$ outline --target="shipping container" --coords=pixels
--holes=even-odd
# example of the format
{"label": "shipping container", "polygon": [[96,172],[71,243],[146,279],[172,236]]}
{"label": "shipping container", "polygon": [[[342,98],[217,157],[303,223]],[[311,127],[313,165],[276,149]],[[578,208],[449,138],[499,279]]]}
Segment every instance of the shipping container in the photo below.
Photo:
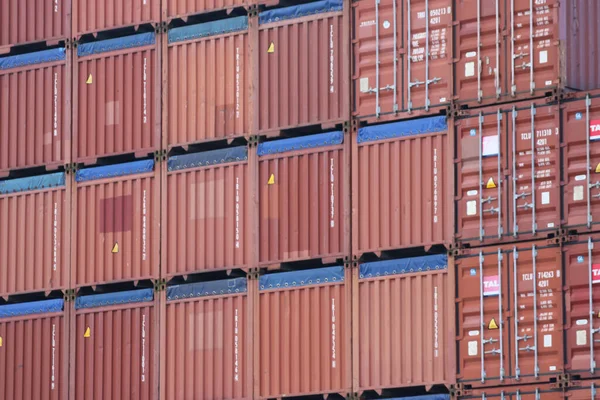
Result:
{"label": "shipping container", "polygon": [[167,54],[167,59],[164,63],[167,70],[167,114],[166,137],[168,147],[179,146],[186,146],[193,143],[247,136],[249,131],[249,120],[248,109],[250,86],[252,82],[249,73],[249,50],[248,17],[243,16],[171,29],[168,34],[168,43],[163,54]]}
{"label": "shipping container", "polygon": [[70,219],[71,209],[69,185],[68,186],[64,172],[45,175],[0,181],[0,241],[4,249],[0,252],[0,296],[5,297],[9,295],[36,292],[46,292],[69,289],[70,263]]}
{"label": "shipping container", "polygon": [[9,48],[14,45],[26,44],[36,42],[44,42],[49,45],[70,37],[71,11],[71,0],[57,0],[50,2],[40,2],[36,0],[0,0],[0,43],[0,53],[2,48]]}
{"label": "shipping container", "polygon": [[447,112],[452,100],[453,76],[452,0],[380,0],[360,0],[353,3],[353,65],[354,115],[362,120],[373,122],[389,120],[411,115],[429,115]]}
{"label": "shipping container", "polygon": [[128,163],[83,169],[76,172],[73,193],[73,207],[71,237],[73,245],[71,283],[73,288],[103,284],[121,281],[135,281],[159,278],[160,198],[160,171],[156,171],[153,159]]}
{"label": "shipping container", "polygon": [[83,296],[77,297],[71,310],[70,361],[70,400],[87,399],[91,400],[120,399],[145,400],[158,400],[158,298],[154,299],[154,289],[143,289],[130,291]]}
{"label": "shipping container", "polygon": [[160,23],[161,17],[161,4],[160,0],[131,0],[127,1],[117,0],[104,0],[100,1],[78,0],[72,0],[72,27],[74,35],[74,40],[78,40],[82,35],[92,33],[126,27],[138,28],[140,25],[149,24],[156,26]]}
{"label": "shipping container", "polygon": [[259,133],[276,134],[281,130],[311,125],[321,125],[323,130],[350,120],[349,101],[350,97],[349,70],[350,59],[349,22],[349,7],[344,8],[342,0],[322,0],[294,6],[264,11],[259,14],[258,45],[254,52],[258,58],[257,84],[256,107],[253,111],[256,116]]}
{"label": "shipping container", "polygon": [[453,239],[453,203],[451,195],[453,191],[453,134],[447,125],[445,116],[398,122],[360,128],[356,139],[353,143],[352,185],[353,231],[353,251],[356,256],[369,252],[381,253],[381,251],[420,246],[429,247],[436,244],[450,245]]}
{"label": "shipping container", "polygon": [[458,242],[475,246],[504,242],[531,240],[557,236],[561,225],[560,164],[560,110],[558,105],[547,104],[542,100],[480,109],[455,120],[456,143],[455,156],[456,194],[456,238]]}
{"label": "shipping container", "polygon": [[71,60],[70,51],[65,48],[52,49],[0,58],[0,177],[8,176],[11,170],[35,167],[44,167],[50,171],[70,162],[71,140],[71,75],[70,68]]}
{"label": "shipping container", "polygon": [[247,146],[231,148],[171,157],[166,164],[166,203],[164,210],[166,221],[163,225],[162,248],[165,260],[162,264],[162,276],[167,278],[199,272],[240,268],[246,269],[251,266],[250,256],[252,243],[251,218],[254,212],[250,196],[250,182]]}
{"label": "shipping container", "polygon": [[160,149],[160,93],[161,77],[159,65],[159,53],[158,36],[153,33],[143,33],[125,37],[82,44],[77,47],[74,71],[74,89],[73,158],[77,163],[94,164],[98,158],[131,153],[141,157]]}
{"label": "shipping container", "polygon": [[561,251],[559,246],[547,245],[546,240],[465,250],[463,255],[456,258],[457,327],[458,381],[472,387],[480,387],[515,384],[540,383],[558,379],[564,370],[563,325],[563,303]]}
{"label": "shipping container", "polygon": [[[573,399],[581,400],[585,399],[590,400],[594,397],[577,397],[573,398],[571,393],[567,394],[562,388],[556,388],[557,384],[552,385],[548,384],[537,384],[535,385],[522,385],[497,387],[469,390],[468,394],[456,396],[457,400],[575,400]],[[588,390],[586,394],[590,395]]]}
{"label": "shipping container", "polygon": [[251,370],[252,364],[252,344],[250,311],[253,295],[249,292],[246,277],[226,280],[194,283],[168,287],[166,291],[166,309],[163,321],[165,334],[161,336],[162,344],[161,349],[161,398],[177,400],[192,399],[252,399],[253,382]]}
{"label": "shipping container", "polygon": [[567,394],[568,395],[567,400],[596,400],[600,399],[600,380],[593,380],[591,381],[587,381],[575,382],[572,387],[568,389]]}
{"label": "shipping container", "polygon": [[364,263],[360,264],[353,277],[353,291],[357,308],[353,315],[354,361],[354,376],[358,378],[358,385],[352,391],[361,393],[367,390],[380,391],[400,387],[445,385],[449,387],[455,383],[455,363],[452,350],[455,341],[454,300],[454,281],[448,273],[448,259],[446,255],[428,255],[419,257]]}
{"label": "shipping container", "polygon": [[166,15],[167,21],[180,18],[184,20],[193,15],[225,10],[229,12],[235,8],[245,7],[246,8],[257,1],[252,0],[163,0],[163,5],[166,9]]}
{"label": "shipping container", "polygon": [[255,336],[256,349],[255,354],[257,386],[254,397],[261,399],[338,393],[345,396],[351,389],[350,343],[351,283],[350,270],[340,266],[262,275],[259,279],[259,288]]}
{"label": "shipping container", "polygon": [[258,145],[259,225],[259,264],[264,265],[310,259],[322,258],[327,263],[349,255],[349,225],[348,221],[349,199],[349,185],[347,181],[349,172],[349,152],[344,141],[344,132],[337,131],[328,133],[265,142]]}
{"label": "shipping container", "polygon": [[33,400],[35,399],[66,400],[68,395],[68,315],[64,309],[64,303],[62,299],[53,299],[24,303],[20,303],[0,306],[0,398],[5,399]]}

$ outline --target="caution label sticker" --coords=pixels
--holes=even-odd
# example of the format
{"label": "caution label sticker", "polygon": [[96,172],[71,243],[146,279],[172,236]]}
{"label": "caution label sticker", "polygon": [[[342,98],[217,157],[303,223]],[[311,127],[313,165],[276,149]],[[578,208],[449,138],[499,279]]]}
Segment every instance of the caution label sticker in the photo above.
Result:
{"label": "caution label sticker", "polygon": [[275,184],[275,179],[274,174],[271,174],[268,180],[267,184],[270,185],[271,185]]}
{"label": "caution label sticker", "polygon": [[84,333],[84,338],[88,338],[91,337],[91,331],[90,327],[87,327],[86,331]]}
{"label": "caution label sticker", "polygon": [[3,339],[0,335],[0,347],[4,346],[3,345]]}
{"label": "caution label sticker", "polygon": [[267,53],[274,53],[275,49],[275,47],[274,42],[271,42],[268,48]]}
{"label": "caution label sticker", "polygon": [[115,243],[111,251],[114,255],[115,254],[119,252],[119,247],[118,243],[119,242]]}
{"label": "caution label sticker", "polygon": [[600,139],[600,120],[591,120],[590,123],[590,140],[596,140]]}
{"label": "caution label sticker", "polygon": [[488,324],[488,329],[491,330],[495,330],[499,328],[497,323],[495,319],[493,317]]}
{"label": "caution label sticker", "polygon": [[484,276],[483,281],[483,295],[486,296],[496,296],[500,294],[500,286],[499,282],[498,275],[495,275],[491,276]]}
{"label": "caution label sticker", "polygon": [[600,173],[600,163],[598,163],[595,169],[595,173]]}
{"label": "caution label sticker", "polygon": [[492,177],[490,177],[486,184],[486,188],[489,189],[497,188],[497,186]]}
{"label": "caution label sticker", "polygon": [[93,83],[93,78],[92,74],[89,74],[89,75],[86,81],[86,85],[87,83],[88,85]]}

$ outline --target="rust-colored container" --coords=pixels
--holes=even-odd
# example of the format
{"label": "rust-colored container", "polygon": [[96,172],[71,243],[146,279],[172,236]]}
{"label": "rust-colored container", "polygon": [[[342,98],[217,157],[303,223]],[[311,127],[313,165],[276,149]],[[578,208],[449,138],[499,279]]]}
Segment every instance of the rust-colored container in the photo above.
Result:
{"label": "rust-colored container", "polygon": [[128,153],[133,153],[137,156],[144,156],[157,150],[160,146],[160,103],[159,98],[161,77],[160,73],[158,36],[153,33],[145,33],[124,37],[78,45],[74,73],[74,107],[73,158],[77,163],[94,164],[98,158]]}
{"label": "rust-colored container", "polygon": [[168,160],[166,176],[166,204],[164,211],[166,218],[162,239],[163,251],[166,255],[166,260],[163,264],[162,276],[168,278],[179,275],[187,275],[191,273],[250,267],[251,235],[250,225],[253,212],[250,199],[250,182],[248,160],[248,151],[245,146],[172,157]]}
{"label": "rust-colored container", "polygon": [[63,299],[57,299],[15,304],[0,306],[0,398],[5,399],[34,400],[35,399],[66,400],[68,393],[68,315],[64,310]]}
{"label": "rust-colored container", "polygon": [[77,298],[71,311],[70,360],[70,400],[87,399],[91,400],[118,399],[147,400],[158,399],[158,298],[154,299],[154,289],[139,290],[84,296]]}
{"label": "rust-colored container", "polygon": [[199,14],[223,10],[229,11],[235,8],[246,7],[252,3],[256,3],[256,1],[248,0],[164,0],[163,5],[166,9],[167,20],[171,20],[179,18],[186,20],[190,15]]}
{"label": "rust-colored container", "polygon": [[354,142],[352,174],[353,184],[353,251],[356,256],[369,252],[379,253],[384,250],[421,246],[429,247],[436,244],[451,244],[453,235],[453,203],[451,197],[453,190],[453,135],[448,129],[445,117],[432,117],[424,119],[397,122],[358,129],[358,136]]}
{"label": "rust-colored container", "polygon": [[257,385],[255,397],[260,399],[317,394],[349,393],[351,385],[350,346],[350,333],[351,283],[350,270],[343,267],[329,267],[316,269],[263,275],[259,280],[256,339]]}
{"label": "rust-colored container", "polygon": [[258,54],[258,74],[256,119],[260,133],[277,134],[280,130],[311,125],[321,125],[324,129],[349,120],[349,29],[349,7],[343,8],[343,0],[323,0],[304,4],[266,11],[259,14],[258,48],[254,52]]}
{"label": "rust-colored container", "polygon": [[451,0],[385,0],[379,1],[361,0],[353,3],[353,45],[354,115],[363,120],[373,122],[400,118],[400,116],[436,114],[448,108],[452,99],[453,67],[452,62],[453,52],[452,25],[453,17]]}
{"label": "rust-colored container", "polygon": [[348,151],[344,148],[344,132],[334,132],[268,142],[259,144],[257,152],[259,157],[259,228],[260,232],[259,263],[263,265],[310,259],[323,258],[325,263],[332,262],[348,254],[349,240],[347,217],[348,213],[347,174]]}
{"label": "rust-colored container", "polygon": [[75,39],[79,39],[83,34],[94,33],[102,31],[126,27],[133,27],[137,28],[139,25],[148,24],[158,25],[161,18],[161,5],[160,0],[131,0],[127,1],[117,0],[104,0],[100,1],[78,0],[72,0],[73,4],[72,15],[72,27]]}
{"label": "rust-colored container", "polygon": [[583,381],[574,383],[572,387],[568,389],[567,393],[568,395],[567,399],[572,400],[596,400],[600,398],[600,380],[592,380],[590,381]]}
{"label": "rust-colored container", "polygon": [[[512,386],[506,386],[468,390],[466,394],[457,396],[457,400],[568,400],[566,399],[589,400],[594,399],[594,397],[572,397],[575,393],[569,395],[561,388],[557,388],[557,383],[553,384],[520,385]],[[589,388],[586,394],[589,395]]]}
{"label": "rust-colored container", "polygon": [[251,370],[252,364],[252,349],[250,309],[253,299],[248,292],[246,277],[227,280],[195,283],[175,286],[167,288],[165,317],[163,321],[165,334],[161,335],[162,347],[161,398],[177,400],[192,399],[251,399],[253,387]]}
{"label": "rust-colored container", "polygon": [[0,181],[0,243],[3,243],[4,250],[0,254],[0,296],[7,297],[14,294],[59,290],[64,290],[69,287],[70,265],[70,216],[71,212],[70,195],[64,173],[52,174],[4,181]]}
{"label": "rust-colored container", "polygon": [[451,385],[455,383],[455,364],[453,354],[455,335],[453,279],[448,275],[448,260],[446,255],[429,255],[420,257],[365,263],[360,265],[353,282],[358,310],[353,317],[355,348],[355,376],[358,375],[358,385],[353,391],[361,393],[367,390],[381,391],[385,389],[413,386]]}
{"label": "rust-colored container", "polygon": [[[70,162],[71,134],[70,128],[71,112],[71,93],[70,52],[65,47],[0,58],[0,177],[7,176],[10,170],[43,166],[51,170]],[[32,119],[33,114],[36,118]]]}
{"label": "rust-colored container", "polygon": [[543,100],[496,107],[490,107],[471,112],[465,117],[455,121],[456,141],[455,173],[457,178],[456,223],[456,237],[458,241],[476,246],[501,242],[530,240],[557,235],[561,223],[560,176],[560,113],[558,105],[547,105]]}
{"label": "rust-colored container", "polygon": [[168,90],[167,139],[169,148],[175,146],[186,146],[193,143],[245,136],[249,131],[248,103],[251,80],[249,73],[249,50],[248,17],[243,16],[228,19],[177,28],[169,30],[167,50],[168,59],[165,63],[167,70]]}
{"label": "rust-colored container", "polygon": [[76,172],[73,194],[72,237],[73,244],[71,285],[76,288],[121,281],[134,281],[159,278],[160,197],[160,171],[155,171],[153,159],[122,164],[84,169]]}
{"label": "rust-colored container", "polygon": [[458,366],[457,377],[460,382],[475,387],[549,382],[564,371],[562,278],[561,247],[545,245],[546,241],[540,241],[465,250],[466,255],[456,258],[457,304],[457,336]]}
{"label": "rust-colored container", "polygon": [[51,44],[70,37],[71,9],[71,0],[58,0],[40,3],[35,0],[0,0],[0,48],[35,42],[44,42]]}

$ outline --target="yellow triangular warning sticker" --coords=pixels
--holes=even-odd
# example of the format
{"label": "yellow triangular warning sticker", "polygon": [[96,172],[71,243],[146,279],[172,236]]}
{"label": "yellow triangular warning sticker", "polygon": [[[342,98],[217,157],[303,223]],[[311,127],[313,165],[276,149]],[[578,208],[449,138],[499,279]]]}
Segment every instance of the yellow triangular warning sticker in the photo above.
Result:
{"label": "yellow triangular warning sticker", "polygon": [[269,184],[267,185],[271,185],[275,184],[275,179],[274,174],[271,174],[267,183]]}
{"label": "yellow triangular warning sticker", "polygon": [[487,182],[486,187],[488,189],[496,188],[497,187],[493,179],[494,178],[490,178]]}
{"label": "yellow triangular warning sticker", "polygon": [[3,340],[1,336],[0,337],[0,347],[4,346],[3,345]]}
{"label": "yellow triangular warning sticker", "polygon": [[267,51],[267,53],[274,53],[274,42],[271,42]]}
{"label": "yellow triangular warning sticker", "polygon": [[595,173],[600,173],[600,164],[599,162],[595,169]]}
{"label": "yellow triangular warning sticker", "polygon": [[488,329],[493,330],[498,329],[498,326],[494,318],[492,318],[488,326]]}
{"label": "yellow triangular warning sticker", "polygon": [[114,254],[118,253],[119,251],[119,246],[117,241],[113,247],[111,252]]}
{"label": "yellow triangular warning sticker", "polygon": [[91,84],[93,83],[93,79],[92,74],[89,74],[89,75],[86,81],[86,84]]}
{"label": "yellow triangular warning sticker", "polygon": [[90,327],[87,327],[87,328],[84,334],[84,338],[89,338],[91,335],[91,331]]}

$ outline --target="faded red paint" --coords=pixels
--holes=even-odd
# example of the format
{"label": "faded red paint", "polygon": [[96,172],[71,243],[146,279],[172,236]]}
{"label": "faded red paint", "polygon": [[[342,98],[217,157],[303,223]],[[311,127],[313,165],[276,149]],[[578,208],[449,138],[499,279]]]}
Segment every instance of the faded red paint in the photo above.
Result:
{"label": "faded red paint", "polygon": [[78,38],[85,34],[126,27],[136,27],[140,25],[149,23],[156,24],[160,23],[161,13],[161,7],[160,0],[131,0],[127,1],[117,0],[87,1],[89,0],[73,0],[72,19],[73,34]]}
{"label": "faded red paint", "polygon": [[191,15],[223,10],[229,10],[240,7],[245,7],[254,2],[247,0],[164,0],[162,4],[166,4],[166,11],[168,20],[179,18],[185,19]]}

